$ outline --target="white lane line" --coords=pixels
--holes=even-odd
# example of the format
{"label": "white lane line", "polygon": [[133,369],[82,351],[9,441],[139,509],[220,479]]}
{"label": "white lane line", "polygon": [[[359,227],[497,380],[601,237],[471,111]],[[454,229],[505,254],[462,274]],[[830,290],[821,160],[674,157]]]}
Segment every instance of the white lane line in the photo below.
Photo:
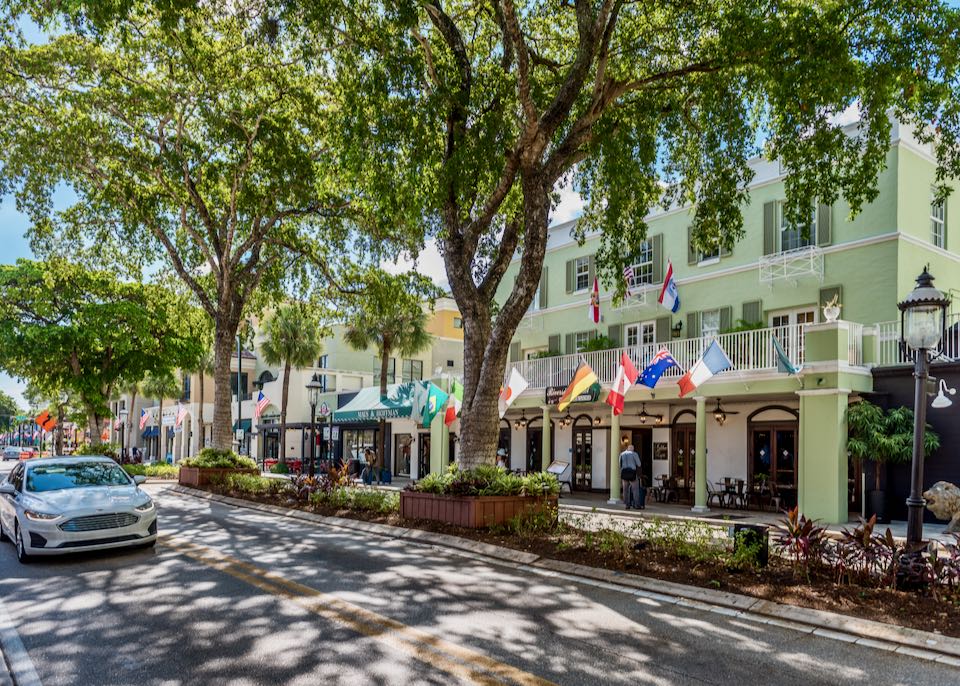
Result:
{"label": "white lane line", "polygon": [[0,644],[15,684],[19,686],[43,686],[37,673],[33,662],[26,650],[12,620],[0,600]]}

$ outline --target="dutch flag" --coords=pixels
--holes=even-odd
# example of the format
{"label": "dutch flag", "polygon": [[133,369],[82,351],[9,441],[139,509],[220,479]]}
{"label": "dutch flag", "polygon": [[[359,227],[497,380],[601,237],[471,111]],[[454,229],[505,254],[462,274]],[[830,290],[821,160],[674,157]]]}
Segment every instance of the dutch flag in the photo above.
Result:
{"label": "dutch flag", "polygon": [[673,273],[672,262],[668,261],[668,267],[662,288],[657,301],[664,307],[674,313],[678,312],[680,305],[680,300],[676,283]]}

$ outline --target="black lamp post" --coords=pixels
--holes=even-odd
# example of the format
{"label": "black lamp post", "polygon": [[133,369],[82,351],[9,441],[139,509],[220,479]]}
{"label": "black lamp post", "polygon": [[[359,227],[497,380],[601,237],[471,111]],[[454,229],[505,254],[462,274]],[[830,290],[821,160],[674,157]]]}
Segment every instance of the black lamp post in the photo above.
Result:
{"label": "black lamp post", "polygon": [[314,461],[315,463],[316,441],[316,431],[315,414],[323,384],[319,374],[315,372],[310,380],[306,385],[308,393],[308,401],[311,407],[310,422],[310,433],[311,437],[310,452],[310,462],[308,470],[308,474],[312,477],[315,472]]}
{"label": "black lamp post", "polygon": [[933,286],[933,278],[926,267],[916,280],[916,286],[898,306],[901,312],[901,344],[904,355],[914,361],[915,394],[914,409],[915,416],[910,495],[905,502],[908,508],[907,539],[907,552],[916,552],[922,548],[922,525],[925,502],[922,496],[923,480],[924,439],[926,412],[926,389],[930,356],[936,356],[945,329],[946,311],[951,300]]}

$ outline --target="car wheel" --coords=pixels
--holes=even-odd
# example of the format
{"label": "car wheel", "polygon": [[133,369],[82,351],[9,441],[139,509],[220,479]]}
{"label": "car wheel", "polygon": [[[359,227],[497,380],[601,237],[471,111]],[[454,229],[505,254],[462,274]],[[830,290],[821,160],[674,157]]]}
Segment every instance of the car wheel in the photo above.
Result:
{"label": "car wheel", "polygon": [[15,524],[15,542],[18,561],[23,564],[29,563],[33,558],[26,552],[20,527]]}
{"label": "car wheel", "polygon": [[3,542],[9,539],[3,527],[2,518],[1,516],[0,519],[0,542]]}

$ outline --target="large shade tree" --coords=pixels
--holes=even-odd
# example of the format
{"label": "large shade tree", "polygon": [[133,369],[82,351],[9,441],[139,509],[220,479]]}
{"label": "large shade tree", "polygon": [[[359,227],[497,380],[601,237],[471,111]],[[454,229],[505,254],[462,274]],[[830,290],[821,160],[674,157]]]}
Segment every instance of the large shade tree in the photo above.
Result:
{"label": "large shade tree", "polygon": [[283,365],[283,371],[280,414],[280,462],[286,463],[286,423],[291,369],[300,369],[316,363],[322,349],[320,325],[316,317],[311,315],[306,306],[300,302],[282,305],[265,322],[260,349],[265,363],[269,365]]}
{"label": "large shade tree", "polygon": [[[377,170],[385,151],[403,172],[382,179],[371,171],[364,178],[375,188],[412,182],[422,189],[425,235],[439,240],[450,286],[464,318],[465,368],[461,445],[465,463],[492,459],[498,436],[497,398],[511,340],[538,287],[546,247],[551,210],[561,184],[572,183],[586,203],[577,235],[600,230],[599,271],[609,286],[622,291],[621,270],[647,233],[644,218],[655,205],[690,207],[692,242],[704,251],[731,245],[743,234],[742,211],[753,172],[747,161],[761,151],[787,168],[788,219],[799,222],[815,198],[828,204],[843,195],[855,212],[877,195],[876,178],[886,161],[892,116],[915,126],[922,140],[933,142],[940,182],[960,173],[960,101],[956,97],[957,12],[934,0],[673,1],[577,0],[322,0],[288,4],[287,22],[312,26],[325,60],[336,66],[343,113],[343,157],[358,169]],[[839,114],[858,108],[859,126],[852,135],[842,130]],[[515,255],[521,259],[516,282],[503,283],[505,271]]]}
{"label": "large shade tree", "polygon": [[15,265],[0,265],[0,367],[12,375],[26,379],[46,394],[72,393],[85,414],[93,444],[100,442],[102,420],[109,416],[109,401],[125,379],[143,377],[149,372],[163,372],[191,365],[203,348],[205,321],[197,310],[162,286],[119,281],[110,271],[93,271],[65,261],[39,262],[19,259]]}
{"label": "large shade tree", "polygon": [[[329,63],[320,56],[302,53],[286,25],[271,21],[266,2],[259,0],[151,2],[22,1],[7,4],[0,22],[0,128],[0,194],[11,191],[32,220],[33,247],[37,252],[68,254],[74,259],[106,260],[126,272],[159,267],[181,280],[213,323],[214,381],[213,446],[222,449],[231,447],[230,359],[239,323],[253,311],[294,291],[301,295],[314,283],[323,291],[343,286],[350,263],[375,259],[402,230],[409,196],[343,193],[329,139],[329,119],[338,115],[326,100]],[[44,26],[58,19],[47,42],[31,45],[16,35],[17,20],[29,15]],[[73,191],[77,201],[64,211],[53,211],[52,195],[63,184]]]}

